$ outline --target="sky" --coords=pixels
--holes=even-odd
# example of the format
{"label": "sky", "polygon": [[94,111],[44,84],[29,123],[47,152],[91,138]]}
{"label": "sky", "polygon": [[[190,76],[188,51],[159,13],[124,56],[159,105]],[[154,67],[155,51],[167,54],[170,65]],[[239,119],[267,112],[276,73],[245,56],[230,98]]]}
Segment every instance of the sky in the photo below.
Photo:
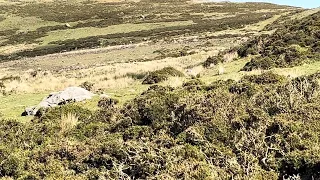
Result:
{"label": "sky", "polygon": [[277,4],[288,5],[300,7],[307,8],[315,8],[320,7],[320,0],[231,0],[229,1],[242,2],[268,2]]}

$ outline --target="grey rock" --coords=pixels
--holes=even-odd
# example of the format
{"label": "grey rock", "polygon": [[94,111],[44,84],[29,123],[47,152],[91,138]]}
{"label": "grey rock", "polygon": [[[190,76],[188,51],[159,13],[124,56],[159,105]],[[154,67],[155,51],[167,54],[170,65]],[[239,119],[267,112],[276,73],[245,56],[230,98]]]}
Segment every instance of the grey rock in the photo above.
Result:
{"label": "grey rock", "polygon": [[64,90],[59,92],[55,92],[51,93],[46,97],[36,106],[29,107],[25,109],[25,110],[22,114],[22,116],[36,115],[36,113],[40,110],[38,109],[45,108],[43,109],[54,107],[65,104],[73,102],[78,102],[90,99],[96,94],[94,94],[90,92],[85,89],[78,87],[69,87]]}

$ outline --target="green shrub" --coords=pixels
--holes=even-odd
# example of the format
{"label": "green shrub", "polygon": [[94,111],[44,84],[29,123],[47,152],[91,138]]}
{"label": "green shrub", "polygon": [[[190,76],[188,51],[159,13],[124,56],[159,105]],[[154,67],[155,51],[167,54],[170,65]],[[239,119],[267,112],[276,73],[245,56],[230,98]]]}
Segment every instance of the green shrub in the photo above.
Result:
{"label": "green shrub", "polygon": [[206,84],[199,79],[193,79],[191,80],[190,80],[186,82],[183,83],[182,87],[187,90],[192,91],[196,91],[201,90],[206,88],[205,85]]}
{"label": "green shrub", "polygon": [[285,77],[277,74],[275,74],[270,71],[263,73],[260,75],[246,75],[243,77],[242,77],[241,81],[249,81],[249,82],[261,85],[271,84],[270,85],[274,84],[283,83],[286,79]]}
{"label": "green shrub", "polygon": [[91,91],[93,89],[94,83],[93,83],[86,81],[82,83],[79,87],[86,89],[87,91]]}
{"label": "green shrub", "polygon": [[278,28],[276,32],[270,35],[263,35],[248,42],[238,49],[238,53],[241,57],[245,57],[249,55],[253,55],[260,54],[261,56],[254,58],[248,63],[244,66],[242,70],[246,71],[250,71],[256,69],[269,69],[277,67],[283,68],[286,67],[291,67],[299,65],[310,62],[309,59],[316,60],[318,59],[317,50],[318,52],[318,44],[319,36],[318,35],[319,27],[315,25],[319,22],[319,12],[312,15],[307,17],[306,17],[301,20],[290,21],[290,20],[285,23],[285,25]]}
{"label": "green shrub", "polygon": [[268,70],[269,69],[276,67],[276,64],[274,60],[269,57],[259,57],[257,58],[253,58],[250,62],[246,63],[244,67],[240,70],[243,71],[250,71],[260,69]]}
{"label": "green shrub", "polygon": [[197,86],[201,86],[205,85],[205,83],[199,79],[193,79],[189,81],[183,83],[182,87]]}
{"label": "green shrub", "polygon": [[[320,130],[319,74],[296,78],[291,80],[268,72],[260,75],[246,76],[238,82],[231,80],[214,82],[207,86],[198,79],[193,79],[176,88],[155,85],[122,106],[116,105],[118,101],[111,98],[99,101],[100,109],[93,112],[77,105],[71,104],[46,110],[29,122],[20,122],[12,120],[3,120],[0,124],[0,177],[18,179],[222,179],[273,179],[292,178],[298,175],[303,179],[319,179],[319,138]],[[103,39],[109,39],[104,44],[119,43],[126,43],[132,39],[135,43],[147,36],[154,40],[164,37],[231,28],[236,28],[270,17],[273,13],[256,13],[240,14],[233,18],[225,18],[214,21],[205,19],[201,16],[192,14],[196,12],[242,12],[244,8],[251,12],[267,8],[272,9],[285,8],[270,4],[249,3],[239,4],[228,3],[224,6],[196,4],[185,7],[186,1],[162,0],[157,8],[158,12],[175,12],[177,7],[181,7],[182,14],[177,17],[166,15],[154,16],[150,15],[146,16],[144,21],[157,22],[165,19],[175,21],[181,18],[188,19],[193,18],[196,25],[118,34],[57,42],[58,45],[49,46],[42,49],[23,51],[9,57],[1,56],[4,60],[70,50],[74,49],[100,46]],[[150,0],[144,0],[124,13],[117,3],[105,4],[81,4],[75,5],[31,4],[19,7],[15,11],[8,6],[0,12],[15,12],[24,17],[31,14],[46,20],[50,19],[59,22],[85,20],[86,22],[78,23],[77,27],[98,26],[106,26],[136,19],[134,10],[144,10],[146,15],[150,10],[155,11]],[[276,34],[266,47],[261,47],[265,39],[259,39],[253,44],[239,51],[244,55],[262,53],[254,68],[269,68],[296,64],[298,58],[308,54],[315,45],[311,37],[296,37],[287,32]],[[75,114],[79,122],[61,136],[61,114]],[[9,40],[26,41],[44,35],[49,31],[63,29],[62,25],[40,29],[42,33],[31,32],[27,38],[8,37]],[[318,16],[314,15],[311,21],[291,28],[308,32],[318,38],[317,31],[307,26],[317,23]],[[298,43],[306,47],[292,50],[285,44]],[[141,79],[143,74],[126,74],[135,79]],[[89,20],[97,15],[104,19],[94,22]],[[169,76],[179,76],[183,73],[173,72]],[[169,1],[175,5],[171,8],[166,5]],[[273,64],[266,59],[270,54]],[[118,18],[122,13],[126,19]],[[62,12],[57,15],[56,8]],[[304,52],[296,51],[307,48]],[[179,55],[187,55],[182,51]]]}
{"label": "green shrub", "polygon": [[237,94],[242,95],[240,94],[245,94],[249,96],[251,96],[255,94],[257,90],[255,86],[253,84],[245,82],[241,83],[236,83],[230,86],[229,91],[230,93]]}
{"label": "green shrub", "polygon": [[172,67],[165,67],[165,68],[158,70],[149,73],[142,83],[143,84],[153,84],[161,82],[166,80],[170,77],[175,77],[173,76],[181,77],[185,75],[181,72],[177,70]]}
{"label": "green shrub", "polygon": [[[220,177],[232,177],[240,179],[244,177],[255,179],[292,177],[298,174],[303,178],[318,177],[318,172],[320,157],[318,152],[320,127],[318,121],[320,117],[319,94],[319,73],[293,79],[287,79],[281,76],[268,72],[260,75],[244,76],[238,83],[232,80],[215,82],[208,86],[191,91],[186,88],[203,83],[194,80],[184,87],[173,88],[156,85],[150,86],[148,90],[120,107],[110,106],[92,112],[72,104],[50,109],[40,117],[34,119],[29,123],[23,123],[11,120],[3,121],[0,125],[0,137],[2,143],[0,150],[0,173],[13,178],[32,177],[41,179],[50,178],[114,178],[129,177],[133,179],[160,178],[177,178],[210,179]],[[61,114],[72,113],[78,115],[79,123],[62,136],[60,130]]]}
{"label": "green shrub", "polygon": [[151,128],[148,126],[134,126],[127,128],[123,134],[123,140],[125,141],[134,139],[137,140],[144,138],[145,139],[151,137]]}
{"label": "green shrub", "polygon": [[223,59],[221,56],[211,56],[207,58],[207,59],[203,64],[204,67],[207,68],[208,68],[212,65],[218,65],[219,63],[223,63],[224,60]]}
{"label": "green shrub", "polygon": [[258,40],[256,39],[253,40],[243,45],[238,48],[237,52],[240,57],[247,57],[249,55],[255,55],[259,53],[259,51],[256,45],[257,42],[258,44]]}
{"label": "green shrub", "polygon": [[118,104],[119,102],[119,100],[111,97],[104,97],[106,98],[101,98],[98,102],[98,107],[103,108],[108,108],[113,107],[113,106]]}
{"label": "green shrub", "polygon": [[13,152],[6,149],[1,148],[0,151],[0,162],[1,160],[0,169],[0,176],[2,177],[6,177],[4,176],[15,178],[19,177],[19,176],[22,171],[23,165],[24,167],[24,162],[21,158],[16,156]]}

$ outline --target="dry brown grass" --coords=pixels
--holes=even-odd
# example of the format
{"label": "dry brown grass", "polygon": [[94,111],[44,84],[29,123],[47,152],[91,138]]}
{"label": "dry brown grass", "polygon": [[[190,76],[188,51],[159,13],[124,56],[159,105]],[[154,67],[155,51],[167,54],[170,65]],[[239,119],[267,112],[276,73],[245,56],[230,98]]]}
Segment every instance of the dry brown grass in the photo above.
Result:
{"label": "dry brown grass", "polygon": [[[21,95],[28,94],[38,94],[59,91],[71,86],[78,86],[86,81],[94,84],[92,92],[101,93],[114,93],[123,96],[122,99],[127,99],[133,97],[146,87],[141,84],[141,80],[136,80],[126,74],[131,73],[144,73],[171,66],[185,73],[187,69],[192,69],[193,76],[204,73],[201,64],[208,56],[216,55],[219,51],[230,47],[233,43],[234,39],[214,40],[210,40],[216,46],[206,47],[207,52],[197,48],[208,40],[203,39],[195,42],[189,40],[194,37],[176,37],[173,42],[165,42],[149,43],[133,45],[127,48],[121,48],[113,47],[90,50],[86,50],[67,53],[57,54],[8,62],[0,64],[0,78],[7,76],[19,76],[21,80],[5,81],[6,91],[10,94],[17,94]],[[191,47],[197,50],[198,53],[188,56],[176,58],[167,58],[159,60],[153,60],[158,55],[155,51],[163,48],[170,49],[182,48],[187,43]],[[185,80],[185,78],[173,78],[163,83],[172,86],[180,86]],[[37,71],[38,67],[40,70],[34,78],[31,74],[32,71]],[[153,61],[147,61],[141,62],[141,59],[150,59]],[[32,68],[34,70],[27,70]]]}
{"label": "dry brown grass", "polygon": [[161,84],[165,86],[176,87],[181,87],[185,79],[186,78],[178,77],[170,77],[170,78],[162,83]]}
{"label": "dry brown grass", "polygon": [[94,83],[94,90],[103,89],[111,89],[126,88],[132,86],[140,82],[138,81],[126,76],[129,73],[137,73],[153,71],[167,66],[171,66],[183,70],[186,66],[191,65],[194,63],[198,63],[202,61],[201,55],[198,60],[191,58],[187,57],[174,59],[170,58],[163,60],[148,62],[126,63],[120,63],[112,65],[108,65],[104,66],[58,73],[54,74],[49,71],[38,71],[37,76],[33,77],[31,74],[32,71],[24,71],[0,70],[0,77],[11,76],[19,74],[20,80],[16,80],[5,82],[6,90],[11,92],[24,93],[31,93],[53,91],[58,91],[67,87],[72,86],[77,86],[86,81]]}
{"label": "dry brown grass", "polygon": [[4,55],[8,55],[13,53],[25,50],[32,49],[38,45],[35,44],[20,44],[16,45],[12,45],[4,46],[0,47],[0,54]]}
{"label": "dry brown grass", "polygon": [[79,122],[78,121],[78,117],[76,115],[69,112],[70,113],[64,114],[61,115],[60,128],[60,133],[63,134],[69,131],[75,127]]}

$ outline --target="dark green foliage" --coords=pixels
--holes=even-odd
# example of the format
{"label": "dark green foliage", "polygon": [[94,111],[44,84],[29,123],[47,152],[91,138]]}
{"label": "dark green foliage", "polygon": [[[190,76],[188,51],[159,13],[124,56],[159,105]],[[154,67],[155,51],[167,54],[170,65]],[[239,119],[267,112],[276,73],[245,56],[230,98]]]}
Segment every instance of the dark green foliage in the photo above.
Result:
{"label": "dark green foliage", "polygon": [[272,35],[264,35],[257,38],[247,43],[238,49],[238,53],[241,57],[245,57],[249,55],[255,55],[259,54],[261,56],[254,57],[241,69],[245,71],[250,71],[256,69],[269,69],[279,67],[279,68],[296,66],[305,63],[310,62],[310,60],[318,60],[319,55],[318,50],[319,52],[319,25],[318,27],[320,14],[319,12],[304,18],[300,20],[292,21],[288,21],[282,26]]}
{"label": "dark green foliage", "polygon": [[125,109],[121,110],[125,113],[124,115],[130,118],[134,124],[141,125],[151,125],[155,128],[163,128],[167,126],[167,122],[171,117],[171,112],[174,108],[173,104],[178,100],[178,95],[173,94],[169,93],[174,89],[158,86],[151,86],[141,97],[137,97],[134,101],[134,103],[130,103],[125,105]]}
{"label": "dark green foliage", "polygon": [[186,82],[183,83],[182,87],[184,87],[184,89],[191,91],[196,91],[200,90],[205,89],[205,83],[203,82],[199,79],[194,79],[190,80]]}
{"label": "dark green foliage", "polygon": [[[235,60],[239,57],[242,57],[237,53],[239,53],[238,51],[239,47],[233,47],[219,52],[219,54],[215,56],[211,56],[207,58],[207,60],[203,63],[203,67],[208,68],[213,65],[217,65],[221,63],[228,62]],[[249,34],[248,36],[250,36]]]}
{"label": "dark green foliage", "polygon": [[[184,87],[174,88],[155,85],[121,107],[116,107],[111,99],[102,102],[108,107],[93,112],[71,104],[48,110],[45,114],[29,123],[22,123],[11,120],[3,120],[0,126],[0,138],[2,143],[0,149],[0,168],[1,176],[9,176],[15,179],[25,177],[40,179],[53,178],[70,178],[75,179],[82,177],[89,179],[99,178],[114,179],[120,179],[125,176],[132,179],[165,178],[169,177],[175,179],[191,177],[195,179],[213,179],[217,177],[222,177],[242,179],[278,179],[294,177],[299,175],[301,179],[319,178],[320,153],[318,149],[319,143],[320,126],[318,122],[320,115],[319,98],[320,90],[319,81],[320,77],[319,73],[291,79],[268,72],[261,75],[244,76],[239,83],[231,80],[215,82],[208,86],[204,85],[201,81],[194,79],[184,84]],[[61,114],[72,113],[77,115],[79,123],[66,133],[61,133]],[[201,89],[187,89],[193,86],[201,86]]]}
{"label": "dark green foliage", "polygon": [[283,76],[273,73],[270,71],[268,72],[263,73],[260,75],[250,75],[252,76],[247,75],[242,78],[241,81],[247,81],[260,85],[270,85],[275,84],[282,83],[284,82],[286,78]]}
{"label": "dark green foliage", "polygon": [[[154,85],[133,100],[127,102],[122,106],[118,105],[118,100],[111,98],[101,99],[98,104],[100,109],[93,112],[78,105],[71,104],[41,111],[31,122],[19,122],[12,120],[2,120],[0,124],[0,177],[19,179],[280,179],[298,176],[302,179],[319,179],[320,154],[319,149],[320,120],[319,73],[291,79],[268,72],[260,75],[245,76],[238,82],[231,80],[214,82],[208,86],[198,79],[193,79],[176,88]],[[199,15],[189,15],[195,12],[229,12],[238,13],[244,10],[253,11],[266,8],[275,9],[280,7],[270,4],[248,3],[234,4],[230,3],[224,6],[205,4],[196,4],[183,10],[185,1],[160,0],[143,0],[136,6],[119,3],[127,9],[119,19],[122,10],[117,8],[119,4],[112,3],[108,4],[73,5],[56,4],[64,7],[59,7],[48,4],[32,4],[14,9],[7,7],[0,12],[14,12],[23,16],[27,14],[59,22],[96,19],[96,16],[107,19],[95,22],[88,21],[75,25],[79,27],[96,26],[104,26],[131,21],[122,17],[130,18],[131,13],[139,6],[141,14],[160,14],[164,12],[173,13],[180,7],[184,12],[178,17],[161,15],[159,19],[152,15],[147,15],[144,20],[150,22],[171,21],[191,18],[198,24],[186,27],[176,27],[157,30],[112,35],[59,42],[54,45],[1,57],[5,60],[28,56],[29,57],[50,53],[100,46],[101,38],[109,39],[106,45],[127,43],[131,40],[138,43],[144,36],[155,38],[240,27],[269,17],[259,13],[239,14],[235,17],[215,21],[202,19]],[[266,69],[279,66],[284,67],[288,64],[292,66],[303,62],[297,59],[311,56],[308,52],[318,52],[319,45],[310,38],[302,36],[303,42],[286,32],[283,38],[284,43],[300,45],[287,47],[281,41],[275,42],[266,48],[259,45],[265,40],[257,40],[258,45],[250,45],[238,51],[241,56],[254,55],[258,52],[263,54],[249,69],[261,68]],[[39,37],[49,31],[67,28],[63,26],[57,26],[38,30],[40,34],[32,32],[25,38],[9,37],[16,42],[31,42],[34,37]],[[152,83],[165,76],[184,76],[181,72],[169,67],[161,70],[149,77]],[[62,114],[74,114],[78,122],[66,132],[62,132]],[[135,79],[144,79],[146,74],[126,74]],[[221,59],[211,60],[216,65]],[[163,4],[168,2],[173,3],[172,7]],[[9,81],[15,79],[10,77],[3,80]],[[311,33],[318,37],[317,31]],[[143,20],[136,20],[140,24]]]}
{"label": "dark green foliage", "polygon": [[249,96],[250,96],[254,95],[256,91],[256,87],[252,84],[244,82],[242,83],[237,83],[230,86],[229,91],[230,93],[237,94],[242,95],[240,94],[245,94]]}
{"label": "dark green foliage", "polygon": [[0,174],[3,178],[4,176],[13,177],[19,177],[19,172],[20,174],[23,164],[24,164],[23,159],[20,159],[13,154],[9,149],[2,149],[1,147],[0,152],[0,162],[1,160],[0,169]]}
{"label": "dark green foliage", "polygon": [[259,37],[251,41],[239,47],[238,48],[237,52],[240,57],[245,57],[249,55],[255,55],[259,53],[258,45],[261,44],[262,39]]}
{"label": "dark green foliage", "polygon": [[165,68],[151,72],[148,74],[142,83],[143,84],[153,84],[161,82],[166,80],[170,77],[172,77],[176,76],[181,77],[185,75],[181,72],[177,70],[172,67],[165,67]]}
{"label": "dark green foliage", "polygon": [[193,86],[201,86],[205,85],[205,83],[199,79],[192,79],[192,80],[185,82],[184,82],[182,86],[184,87]]}
{"label": "dark green foliage", "polygon": [[244,67],[240,70],[245,71],[250,71],[260,69],[268,70],[269,69],[276,67],[276,65],[273,59],[272,59],[268,57],[260,58],[260,57],[258,58],[253,58],[250,62],[246,63]]}
{"label": "dark green foliage", "polygon": [[112,107],[120,102],[118,101],[120,100],[113,98],[109,97],[105,97],[105,98],[100,99],[98,103],[98,107],[103,108],[108,108]]}
{"label": "dark green foliage", "polygon": [[207,58],[207,59],[203,64],[204,67],[207,68],[211,66],[212,65],[218,65],[218,64],[223,62],[223,58],[220,56],[215,56],[211,57],[211,56]]}
{"label": "dark green foliage", "polygon": [[94,85],[93,83],[86,81],[82,83],[79,87],[83,88],[89,91],[91,91]]}

